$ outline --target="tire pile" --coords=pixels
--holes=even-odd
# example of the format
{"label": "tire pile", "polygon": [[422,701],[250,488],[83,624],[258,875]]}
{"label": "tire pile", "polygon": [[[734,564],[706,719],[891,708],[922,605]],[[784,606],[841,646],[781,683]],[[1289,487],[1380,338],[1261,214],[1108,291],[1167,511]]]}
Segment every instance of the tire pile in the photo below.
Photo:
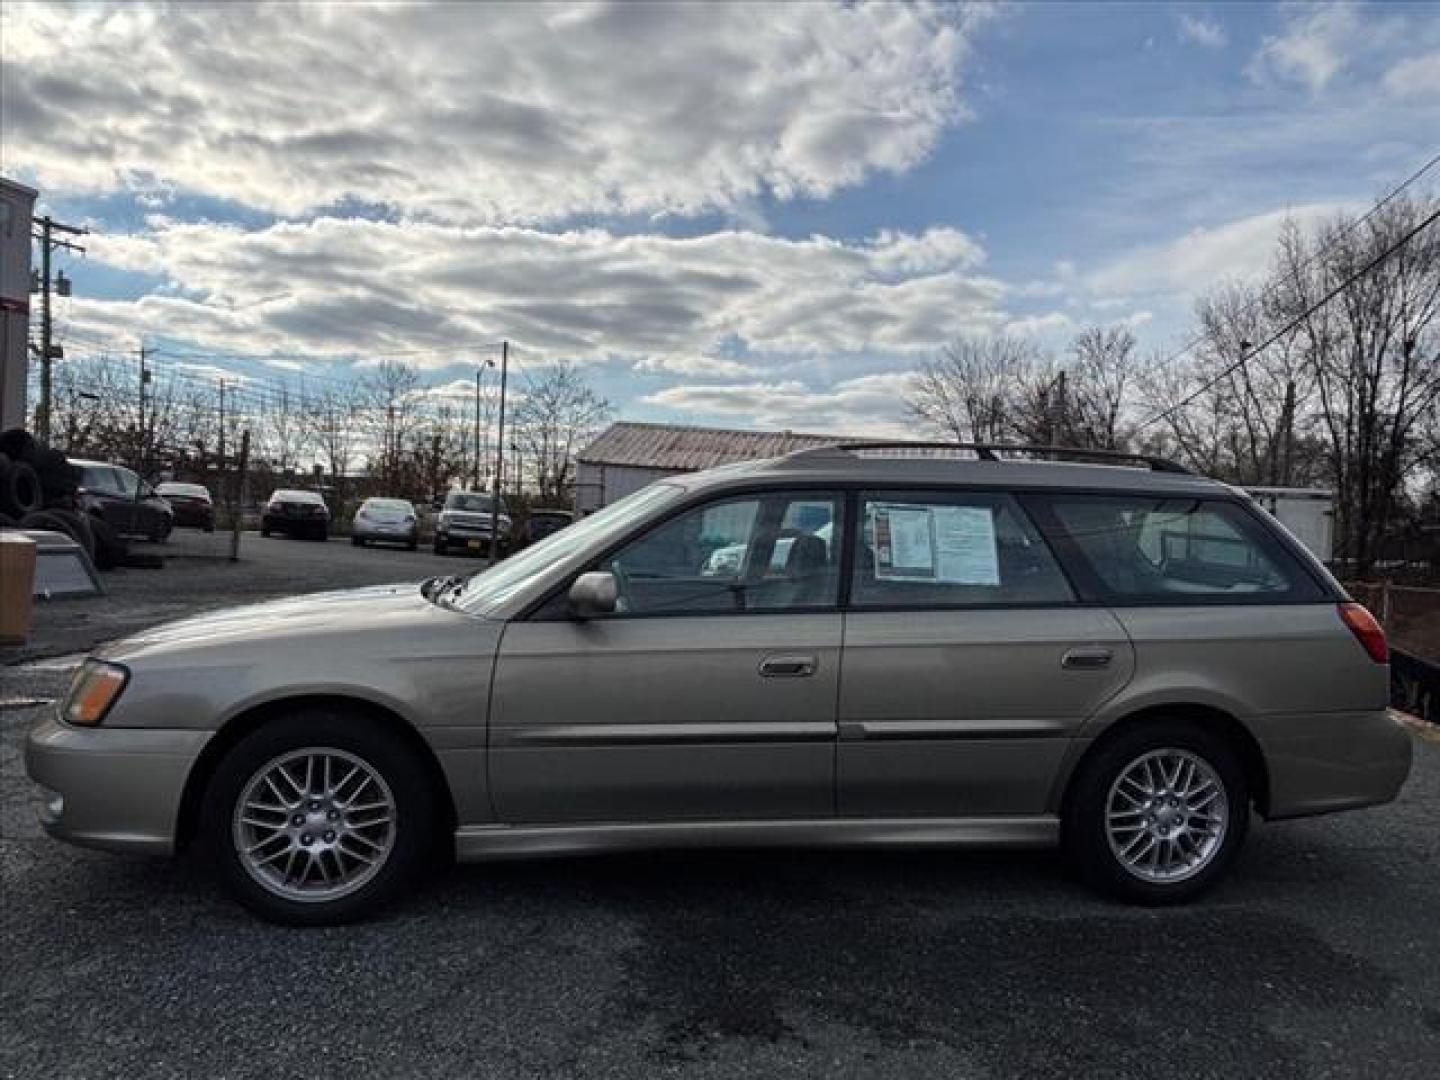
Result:
{"label": "tire pile", "polygon": [[0,434],[0,526],[60,532],[73,538],[98,569],[109,569],[123,565],[128,555],[126,540],[100,518],[83,514],[77,508],[76,492],[80,474],[63,453],[44,444],[22,429],[11,429]]}

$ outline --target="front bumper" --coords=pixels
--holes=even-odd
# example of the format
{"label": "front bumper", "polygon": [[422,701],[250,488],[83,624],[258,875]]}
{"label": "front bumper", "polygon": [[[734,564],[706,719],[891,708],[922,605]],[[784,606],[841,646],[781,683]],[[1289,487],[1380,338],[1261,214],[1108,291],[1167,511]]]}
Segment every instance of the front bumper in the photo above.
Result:
{"label": "front bumper", "polygon": [[174,852],[181,801],[187,777],[212,733],[207,731],[69,726],[52,714],[36,724],[26,739],[24,755],[27,774],[41,788],[36,799],[37,816],[49,835],[78,845],[115,851],[167,854]]}
{"label": "front bumper", "polygon": [[1269,805],[1266,817],[1274,819],[1326,813],[1386,803],[1395,799],[1409,775],[1413,753],[1412,737],[1399,720],[1386,710],[1265,717],[1254,724],[1254,731],[1263,751],[1269,775]]}
{"label": "front bumper", "polygon": [[176,526],[209,528],[214,526],[214,512],[213,508],[180,504],[172,504],[174,516],[173,521]]}
{"label": "front bumper", "polygon": [[376,523],[353,523],[352,528],[352,536],[365,540],[404,542],[413,542],[418,540],[418,527],[414,525]]}
{"label": "front bumper", "polygon": [[[459,526],[451,526],[437,530],[437,538],[443,543],[457,546],[464,545],[488,549],[491,543],[491,534],[489,530]],[[500,548],[509,547],[509,538],[502,534],[499,540]]]}

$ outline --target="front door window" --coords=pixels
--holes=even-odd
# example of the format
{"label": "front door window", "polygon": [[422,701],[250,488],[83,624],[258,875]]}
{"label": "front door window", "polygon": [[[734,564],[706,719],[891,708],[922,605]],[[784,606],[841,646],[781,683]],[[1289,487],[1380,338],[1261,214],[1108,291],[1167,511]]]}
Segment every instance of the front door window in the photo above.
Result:
{"label": "front door window", "polygon": [[841,498],[829,493],[784,492],[722,500],[681,513],[617,552],[600,566],[615,575],[619,589],[618,612],[625,615],[685,614],[775,611],[834,607],[837,601],[839,552],[835,539],[841,511]]}

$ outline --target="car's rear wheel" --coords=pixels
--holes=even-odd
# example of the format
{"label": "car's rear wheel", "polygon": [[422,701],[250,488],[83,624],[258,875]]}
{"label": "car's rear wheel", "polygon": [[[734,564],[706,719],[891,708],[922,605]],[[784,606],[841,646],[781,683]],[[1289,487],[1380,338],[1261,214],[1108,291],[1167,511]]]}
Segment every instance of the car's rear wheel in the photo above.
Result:
{"label": "car's rear wheel", "polygon": [[1244,769],[1234,749],[1222,735],[1197,725],[1170,721],[1138,725],[1101,744],[1082,764],[1065,805],[1063,839],[1071,863],[1092,886],[1119,899],[1146,904],[1180,903],[1202,894],[1223,876],[1242,844],[1248,827],[1249,797]]}
{"label": "car's rear wheel", "polygon": [[275,718],[239,742],[221,761],[207,791],[202,828],[226,888],[246,907],[268,920],[289,925],[329,925],[361,918],[397,896],[423,870],[434,852],[438,809],[421,760],[404,738],[371,717],[321,710],[306,710]]}
{"label": "car's rear wheel", "polygon": [[444,539],[438,535],[434,538],[433,545],[433,552],[438,555],[443,555],[447,553],[447,545]]}

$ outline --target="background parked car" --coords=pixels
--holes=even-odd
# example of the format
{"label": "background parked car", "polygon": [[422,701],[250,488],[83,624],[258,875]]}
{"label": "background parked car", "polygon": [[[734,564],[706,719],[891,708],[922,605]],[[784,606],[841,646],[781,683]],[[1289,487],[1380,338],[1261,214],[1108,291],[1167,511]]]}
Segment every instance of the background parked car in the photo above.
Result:
{"label": "background parked car", "polygon": [[262,513],[261,522],[261,534],[267,537],[275,530],[292,536],[322,541],[327,540],[330,514],[322,496],[318,492],[290,489],[277,489],[271,496]]}
{"label": "background parked car", "polygon": [[125,467],[104,462],[70,459],[70,463],[81,470],[80,484],[76,492],[78,509],[90,516],[99,518],[120,535],[142,536],[154,541],[164,540],[174,528],[174,513],[169,503],[133,471]]}
{"label": "background parked car", "polygon": [[570,510],[540,507],[531,509],[519,530],[517,541],[518,546],[527,546],[544,539],[573,523],[574,515]]}
{"label": "background parked car", "polygon": [[356,512],[351,528],[352,544],[359,547],[371,542],[403,543],[412,551],[417,547],[419,536],[418,514],[413,504],[404,499],[381,497],[366,498]]}
{"label": "background parked car", "polygon": [[198,527],[209,533],[214,530],[215,512],[212,498],[207,488],[199,484],[168,481],[156,485],[156,492],[169,503],[174,513],[174,523],[179,526]]}
{"label": "background parked car", "polygon": [[502,495],[498,508],[498,518],[494,517],[492,496],[484,493],[465,491],[452,491],[446,496],[443,508],[437,518],[433,548],[437,554],[444,554],[453,547],[463,547],[468,550],[488,552],[491,545],[492,518],[498,533],[499,551],[505,554],[512,545],[512,519]]}

